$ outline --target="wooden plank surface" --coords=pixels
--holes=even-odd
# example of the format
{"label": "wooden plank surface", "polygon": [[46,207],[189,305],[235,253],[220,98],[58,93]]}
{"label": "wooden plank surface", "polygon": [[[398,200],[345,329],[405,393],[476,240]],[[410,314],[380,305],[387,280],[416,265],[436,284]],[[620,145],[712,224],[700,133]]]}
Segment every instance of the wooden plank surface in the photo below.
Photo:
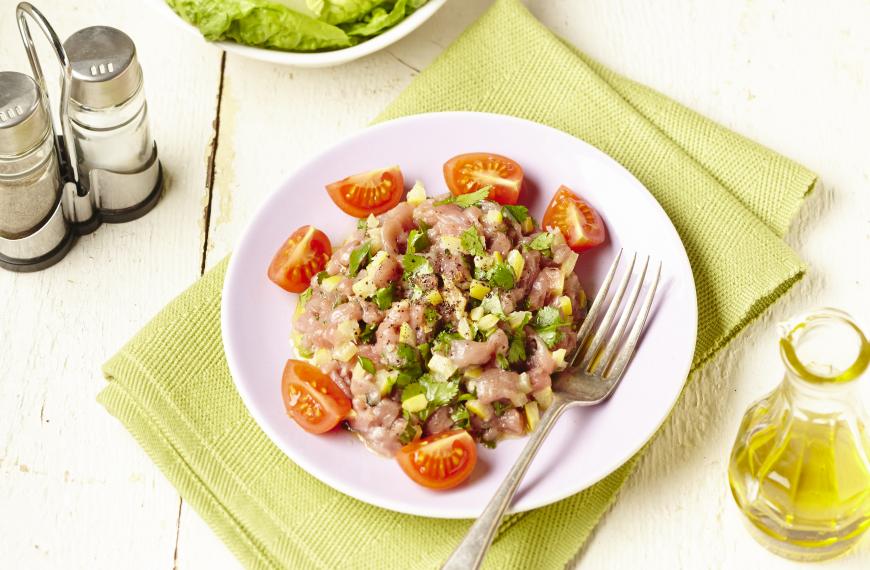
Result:
{"label": "wooden plank surface", "polygon": [[[0,567],[53,568],[238,568],[238,563],[196,514],[175,493],[126,432],[93,401],[101,383],[97,366],[188,282],[228,253],[263,199],[297,166],[366,124],[491,3],[486,0],[454,0],[414,34],[378,54],[338,68],[318,70],[289,69],[227,56],[172,28],[148,10],[125,15],[126,8],[106,0],[73,7],[57,0],[44,0],[41,6],[65,35],[91,22],[106,22],[127,30],[138,44],[145,71],[152,122],[172,182],[160,208],[136,223],[104,228],[82,242],[63,264],[31,277],[0,274],[0,506],[0,531]],[[598,0],[527,0],[529,7],[550,28],[604,63],[809,166],[821,174],[826,186],[811,197],[787,239],[811,267],[807,278],[735,341],[691,384],[635,474],[577,562],[588,568],[791,568],[792,564],[768,554],[748,536],[730,497],[725,472],[732,440],[745,407],[779,381],[774,323],[819,303],[838,306],[870,319],[870,266],[855,259],[870,254],[870,21],[870,4],[862,0],[842,0],[836,10],[817,2],[664,0],[656,3]],[[19,46],[8,39],[15,26],[7,10],[0,15],[0,62],[25,65]],[[869,539],[854,553],[824,567],[858,569],[870,564]],[[209,160],[214,129],[219,131],[213,164]],[[216,107],[223,68],[220,108]]]}

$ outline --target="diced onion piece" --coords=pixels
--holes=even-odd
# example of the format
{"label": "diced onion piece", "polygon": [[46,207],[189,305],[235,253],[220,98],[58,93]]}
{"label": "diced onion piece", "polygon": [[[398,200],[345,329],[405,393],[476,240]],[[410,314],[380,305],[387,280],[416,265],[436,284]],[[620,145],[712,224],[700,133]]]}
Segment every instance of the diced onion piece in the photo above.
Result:
{"label": "diced onion piece", "polygon": [[562,274],[566,277],[571,274],[574,270],[577,261],[579,257],[577,253],[572,251],[568,256],[562,263],[560,267]]}
{"label": "diced onion piece", "polygon": [[383,249],[382,229],[377,227],[367,229],[367,235],[371,243],[371,252],[376,252],[380,253]]}
{"label": "diced onion piece", "polygon": [[538,424],[540,419],[540,414],[537,402],[532,401],[525,404],[524,409],[526,417],[526,420],[529,432],[533,431]]}
{"label": "diced onion piece", "polygon": [[321,285],[322,289],[327,292],[331,292],[334,291],[344,278],[344,275],[338,274],[333,276],[327,277],[322,280]]}
{"label": "diced onion piece", "polygon": [[498,316],[493,314],[488,314],[479,319],[478,325],[481,330],[489,330],[495,328],[499,321]]}
{"label": "diced onion piece", "polygon": [[511,404],[515,407],[519,407],[524,405],[529,399],[523,394],[515,394],[510,397]]}
{"label": "diced onion piece", "polygon": [[350,342],[346,342],[335,349],[333,353],[333,357],[338,360],[342,362],[349,362],[357,353],[357,347],[354,343]]}
{"label": "diced onion piece", "polygon": [[509,252],[507,257],[507,261],[514,273],[516,279],[519,279],[524,269],[525,261],[522,255],[519,251],[514,249]]}
{"label": "diced onion piece", "polygon": [[408,193],[406,199],[409,204],[416,206],[422,203],[427,198],[424,186],[420,181],[416,181],[414,185]]}
{"label": "diced onion piece", "polygon": [[484,314],[484,310],[482,306],[478,306],[469,311],[469,317],[474,321],[479,321]]}
{"label": "diced onion piece", "polygon": [[358,322],[354,320],[346,320],[337,325],[336,331],[344,341],[354,341],[360,328]]}
{"label": "diced onion piece", "polygon": [[352,285],[352,291],[358,296],[366,298],[373,296],[377,290],[373,282],[367,276],[364,278],[359,280]]}
{"label": "diced onion piece", "polygon": [[486,222],[492,225],[496,225],[501,224],[503,220],[503,216],[500,209],[492,209],[486,212],[485,218]]}
{"label": "diced onion piece", "polygon": [[458,321],[457,326],[457,331],[464,339],[469,340],[473,340],[473,332],[470,324],[467,319],[463,318]]}
{"label": "diced onion piece", "polygon": [[471,297],[479,300],[483,300],[489,292],[492,289],[479,281],[473,280],[470,285],[469,294]]}
{"label": "diced onion piece", "polygon": [[439,237],[439,241],[442,248],[443,249],[457,252],[461,250],[461,239],[456,236],[451,236],[443,235]]}
{"label": "diced onion piece", "polygon": [[361,380],[365,377],[367,373],[360,363],[357,362],[352,371],[352,380],[357,381]]}
{"label": "diced onion piece", "polygon": [[445,381],[451,377],[456,372],[457,367],[451,359],[445,356],[436,353],[433,354],[428,363],[429,370],[440,380]]}
{"label": "diced onion piece", "polygon": [[531,314],[529,311],[514,311],[507,316],[507,320],[512,329],[516,329],[521,326],[528,316],[529,318]]}
{"label": "diced onion piece", "polygon": [[375,380],[376,385],[381,396],[385,396],[389,394],[397,380],[398,374],[384,369],[380,369],[376,371]]}
{"label": "diced onion piece", "polygon": [[314,365],[320,368],[322,368],[332,360],[332,355],[330,351],[324,348],[318,348],[315,352],[311,360]]}
{"label": "diced onion piece", "polygon": [[529,374],[527,372],[523,372],[519,375],[518,384],[519,389],[524,393],[528,393],[531,392],[531,383]]}
{"label": "diced onion piece", "polygon": [[374,214],[369,214],[369,215],[366,221],[367,223],[367,227],[370,228],[376,228],[379,226],[380,222]]}

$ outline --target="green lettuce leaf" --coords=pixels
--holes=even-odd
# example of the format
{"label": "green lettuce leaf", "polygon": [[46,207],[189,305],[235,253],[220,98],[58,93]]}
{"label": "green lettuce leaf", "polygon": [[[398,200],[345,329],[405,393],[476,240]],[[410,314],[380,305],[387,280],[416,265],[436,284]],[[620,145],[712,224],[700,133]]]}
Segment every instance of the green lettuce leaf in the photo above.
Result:
{"label": "green lettuce leaf", "polygon": [[384,7],[380,6],[375,8],[360,20],[354,23],[341,25],[349,36],[370,37],[378,34],[402,21],[407,16],[406,9],[407,0],[399,0],[393,5],[392,10],[388,10]]}
{"label": "green lettuce leaf", "polygon": [[368,14],[379,5],[384,4],[386,0],[306,0],[308,8],[321,20],[327,23],[335,25],[354,21],[360,19]]}
{"label": "green lettuce leaf", "polygon": [[198,28],[206,39],[211,41],[232,40],[242,44],[282,50],[305,52],[348,47],[358,42],[338,27],[295,11],[284,5],[266,0],[166,0],[169,6],[182,18]]}

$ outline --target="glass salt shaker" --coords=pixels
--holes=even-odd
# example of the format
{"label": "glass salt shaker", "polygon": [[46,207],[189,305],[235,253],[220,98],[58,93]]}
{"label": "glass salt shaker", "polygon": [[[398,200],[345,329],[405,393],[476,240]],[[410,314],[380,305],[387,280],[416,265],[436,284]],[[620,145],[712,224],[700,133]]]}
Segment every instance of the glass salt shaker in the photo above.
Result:
{"label": "glass salt shaker", "polygon": [[78,160],[80,184],[98,209],[103,220],[110,222],[128,221],[144,214],[157,202],[161,188],[161,173],[155,144],[149,126],[142,71],[137,58],[135,46],[129,36],[117,29],[105,26],[93,26],[78,31],[68,38],[63,45],[72,69],[68,112]]}
{"label": "glass salt shaker", "polygon": [[72,242],[71,234],[63,216],[60,201],[62,187],[53,131],[42,91],[32,77],[16,72],[0,72],[0,266],[18,271],[36,270],[47,266],[65,254]]}
{"label": "glass salt shaker", "polygon": [[738,432],[731,456],[729,478],[733,496],[748,521],[756,539],[776,554],[797,560],[810,561],[832,558],[850,550],[870,525],[870,439],[867,432],[868,416],[857,391],[858,381],[870,365],[870,344],[860,329],[846,313],[832,309],[819,309],[781,327],[780,352],[786,371],[783,383],[748,409]]}

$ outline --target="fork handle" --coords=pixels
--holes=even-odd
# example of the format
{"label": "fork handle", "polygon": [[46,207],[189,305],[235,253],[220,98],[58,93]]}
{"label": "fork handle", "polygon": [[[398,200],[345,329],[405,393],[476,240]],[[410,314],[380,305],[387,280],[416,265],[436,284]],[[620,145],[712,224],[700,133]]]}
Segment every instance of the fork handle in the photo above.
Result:
{"label": "fork handle", "polygon": [[443,565],[441,570],[470,570],[479,568],[494,537],[504,514],[511,502],[528,468],[546,437],[559,417],[569,406],[569,401],[555,393],[553,402],[543,414],[537,427],[530,435],[528,441],[508,474],[482,513],[469,529],[463,540]]}

